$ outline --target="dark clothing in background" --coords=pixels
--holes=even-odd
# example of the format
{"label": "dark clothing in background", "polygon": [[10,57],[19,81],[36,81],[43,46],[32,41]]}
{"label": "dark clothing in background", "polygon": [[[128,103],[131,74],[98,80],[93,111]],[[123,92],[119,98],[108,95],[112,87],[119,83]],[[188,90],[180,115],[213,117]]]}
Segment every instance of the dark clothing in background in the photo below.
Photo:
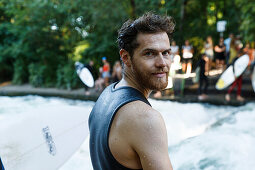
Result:
{"label": "dark clothing in background", "polygon": [[[215,50],[215,59],[221,60],[225,60],[225,52],[224,51],[222,52],[216,52]],[[222,46],[218,45],[219,48],[223,49],[225,47],[223,44]]]}
{"label": "dark clothing in background", "polygon": [[[98,78],[95,70],[93,66],[91,66],[88,64],[84,66],[89,70],[93,77],[94,81]],[[85,90],[87,91],[88,90],[88,86],[85,85]]]}
{"label": "dark clothing in background", "polygon": [[1,160],[1,157],[0,160],[0,170],[5,170]]}
{"label": "dark clothing in background", "polygon": [[203,94],[207,94],[208,83],[208,79],[206,75],[205,74],[205,66],[206,62],[202,57],[198,63],[198,67],[200,67],[199,82],[199,90],[198,88],[199,95]]}
{"label": "dark clothing in background", "polygon": [[89,65],[88,63],[87,65],[84,66],[87,67],[89,71],[90,71],[95,81],[98,77],[96,73],[96,71],[94,67]]}

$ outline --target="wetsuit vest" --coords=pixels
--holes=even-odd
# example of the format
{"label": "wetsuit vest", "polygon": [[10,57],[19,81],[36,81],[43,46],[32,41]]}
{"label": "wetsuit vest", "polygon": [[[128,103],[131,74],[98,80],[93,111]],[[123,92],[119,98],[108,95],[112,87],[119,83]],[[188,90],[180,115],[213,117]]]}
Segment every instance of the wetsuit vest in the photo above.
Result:
{"label": "wetsuit vest", "polygon": [[140,100],[151,106],[147,99],[146,99],[142,93],[135,89],[130,87],[121,87],[117,89],[114,88],[117,83],[114,83],[107,87],[102,93],[98,99],[90,114],[89,120],[90,140],[90,154],[94,170],[129,170],[129,169],[120,164],[113,156],[110,150],[108,142],[109,134],[111,125],[115,115],[118,110],[124,105],[130,102]]}
{"label": "wetsuit vest", "polygon": [[1,157],[0,160],[0,170],[5,170],[1,160]]}

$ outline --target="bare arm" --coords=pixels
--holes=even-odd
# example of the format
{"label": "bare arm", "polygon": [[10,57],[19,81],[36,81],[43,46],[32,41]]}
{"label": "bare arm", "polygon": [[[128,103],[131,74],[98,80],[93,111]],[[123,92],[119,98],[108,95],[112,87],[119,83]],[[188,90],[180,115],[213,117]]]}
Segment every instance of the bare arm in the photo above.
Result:
{"label": "bare arm", "polygon": [[172,167],[169,156],[168,151],[167,133],[164,121],[160,113],[148,106],[143,107],[144,103],[140,103],[138,107],[143,109],[136,109],[137,118],[129,125],[132,131],[134,132],[130,135],[128,139],[131,146],[136,152],[139,156],[142,167],[145,170],[172,170]]}

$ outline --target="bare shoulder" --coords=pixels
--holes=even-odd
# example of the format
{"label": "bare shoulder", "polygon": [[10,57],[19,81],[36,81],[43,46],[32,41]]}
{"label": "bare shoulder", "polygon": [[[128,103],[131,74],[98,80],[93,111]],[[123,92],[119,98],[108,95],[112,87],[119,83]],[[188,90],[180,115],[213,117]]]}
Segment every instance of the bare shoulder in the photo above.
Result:
{"label": "bare shoulder", "polygon": [[160,113],[145,103],[140,101],[136,101],[128,104],[124,106],[119,110],[121,115],[122,123],[122,134],[125,139],[130,147],[133,148],[138,155],[142,166],[145,169],[161,169],[163,170],[168,169],[172,169],[172,168],[168,152],[168,148],[167,133],[165,124],[163,119]]}
{"label": "bare shoulder", "polygon": [[123,106],[119,111],[118,117],[120,117],[116,119],[122,120],[120,122],[120,127],[123,131],[123,133],[122,134],[126,136],[129,143],[134,148],[138,147],[137,148],[137,149],[142,148],[142,147],[138,145],[142,145],[145,146],[144,141],[150,140],[149,144],[154,142],[157,143],[167,143],[167,134],[165,124],[163,119],[160,113],[156,110],[152,108],[152,107],[141,101],[134,101]]}
{"label": "bare shoulder", "polygon": [[162,124],[163,123],[164,125],[164,121],[160,113],[147,104],[141,101],[136,101],[129,103],[120,108],[121,109],[117,112],[121,113],[118,115],[125,121],[123,122],[126,127],[135,128],[151,128]]}
{"label": "bare shoulder", "polygon": [[123,143],[136,153],[139,158],[138,159],[143,169],[159,169],[163,170],[168,169],[172,169],[170,159],[168,153],[168,148],[167,133],[165,124],[161,114],[150,106],[145,103],[141,101],[135,101],[125,105],[119,109],[114,119],[113,128],[118,132],[118,136],[123,140],[121,149],[123,147]]}

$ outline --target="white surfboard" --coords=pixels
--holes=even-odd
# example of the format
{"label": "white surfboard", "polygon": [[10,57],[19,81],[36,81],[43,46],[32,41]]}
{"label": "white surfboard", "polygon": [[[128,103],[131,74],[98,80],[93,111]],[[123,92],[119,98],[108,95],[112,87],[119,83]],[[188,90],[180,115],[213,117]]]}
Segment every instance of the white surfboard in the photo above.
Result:
{"label": "white surfboard", "polygon": [[245,54],[245,55],[239,57],[234,64],[235,72],[235,76],[233,71],[233,67],[232,65],[227,68],[220,77],[216,84],[216,89],[220,90],[224,89],[230,85],[235,81],[235,77],[238,77],[244,72],[248,65],[249,61],[249,56]]}
{"label": "white surfboard", "polygon": [[25,118],[12,123],[7,127],[0,126],[0,154],[5,170],[56,170],[76,151],[87,137],[89,132],[88,127],[88,113],[81,112],[81,110],[75,107],[69,106],[61,109],[52,107],[50,111],[42,108],[35,110],[33,114],[26,115]]}
{"label": "white surfboard", "polygon": [[255,67],[253,70],[251,79],[252,85],[254,91],[255,93]]}
{"label": "white surfboard", "polygon": [[78,62],[75,63],[76,69],[76,71],[79,77],[83,83],[89,87],[93,87],[94,85],[94,79],[90,71],[85,67],[84,66],[82,63]]}

